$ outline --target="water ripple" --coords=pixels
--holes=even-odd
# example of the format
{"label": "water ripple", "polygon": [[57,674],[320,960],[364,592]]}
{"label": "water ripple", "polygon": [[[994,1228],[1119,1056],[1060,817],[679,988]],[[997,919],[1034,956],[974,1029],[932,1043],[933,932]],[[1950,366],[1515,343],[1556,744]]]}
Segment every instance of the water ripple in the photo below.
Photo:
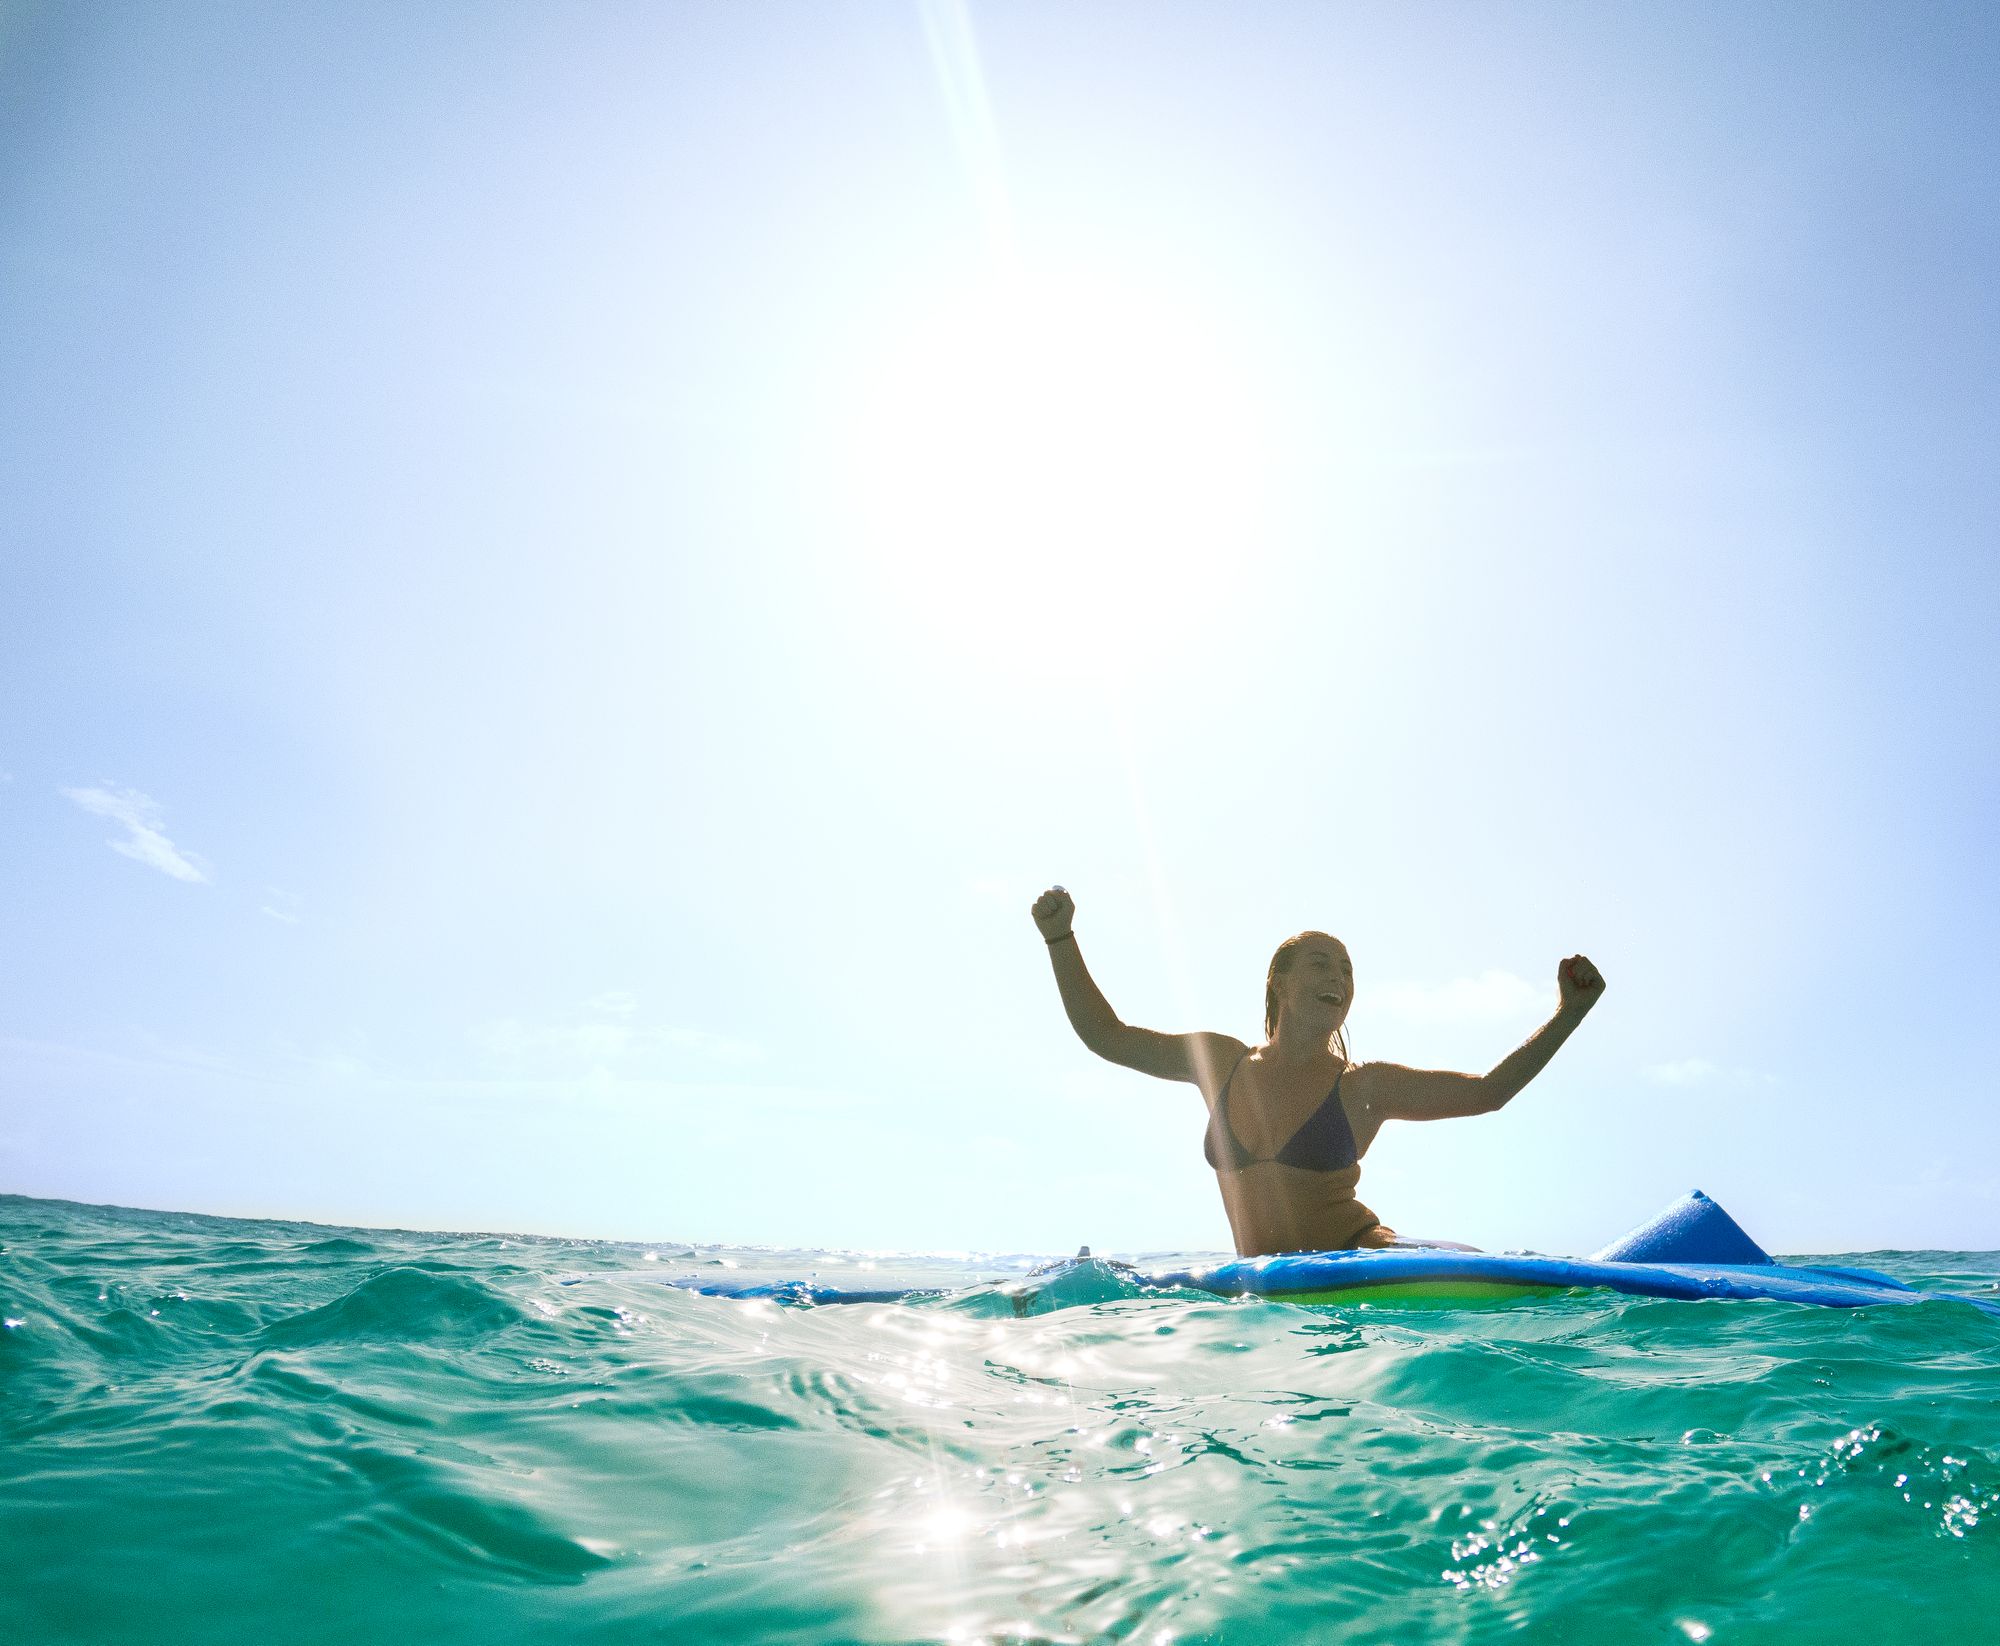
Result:
{"label": "water ripple", "polygon": [[[1569,1294],[1526,1309],[1319,1308],[1142,1292],[1107,1264],[1052,1284],[1024,1259],[914,1259],[358,1231],[123,1212],[0,1198],[0,1540],[13,1556],[12,1637],[44,1642],[298,1639],[301,1596],[310,1596],[319,1639],[963,1642],[1812,1640],[1864,1636],[1980,1640],[2000,1603],[2000,1334],[1977,1312],[1946,1304],[1860,1311]],[[935,1286],[930,1304],[805,1308],[695,1296],[658,1283],[667,1266]],[[1887,1253],[1867,1265],[1964,1290],[2000,1284],[2000,1257]]]}

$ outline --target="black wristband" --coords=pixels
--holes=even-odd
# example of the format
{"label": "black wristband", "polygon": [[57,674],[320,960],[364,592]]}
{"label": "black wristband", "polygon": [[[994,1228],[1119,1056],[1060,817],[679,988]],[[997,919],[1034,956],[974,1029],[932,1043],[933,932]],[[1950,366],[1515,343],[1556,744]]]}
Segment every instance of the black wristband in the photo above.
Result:
{"label": "black wristband", "polygon": [[1055,938],[1045,940],[1047,946],[1052,947],[1066,940],[1074,941],[1074,930],[1066,932]]}

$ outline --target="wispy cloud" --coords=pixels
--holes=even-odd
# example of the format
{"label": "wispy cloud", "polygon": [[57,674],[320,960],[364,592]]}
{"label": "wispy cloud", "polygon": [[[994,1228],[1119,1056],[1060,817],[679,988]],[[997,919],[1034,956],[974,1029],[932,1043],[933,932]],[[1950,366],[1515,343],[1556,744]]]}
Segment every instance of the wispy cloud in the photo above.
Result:
{"label": "wispy cloud", "polygon": [[1357,990],[1357,1009],[1417,1023],[1505,1023],[1552,1012],[1560,997],[1553,983],[1540,986],[1507,971],[1494,969],[1466,978],[1439,983],[1394,982],[1372,987],[1363,982]]}
{"label": "wispy cloud", "polygon": [[276,887],[266,887],[264,900],[260,904],[260,913],[287,925],[299,923],[302,900],[299,896]]}
{"label": "wispy cloud", "polygon": [[1680,1088],[1712,1086],[1726,1086],[1739,1089],[1777,1084],[1777,1076],[1742,1068],[1724,1068],[1705,1058],[1691,1057],[1644,1066],[1640,1071],[1641,1077],[1653,1083]]}
{"label": "wispy cloud", "polygon": [[108,841],[112,849],[182,881],[205,884],[211,880],[205,860],[177,848],[163,831],[163,813],[157,803],[140,791],[115,787],[107,781],[102,787],[76,789],[64,788],[60,792],[87,813],[111,819],[126,828],[125,838]]}

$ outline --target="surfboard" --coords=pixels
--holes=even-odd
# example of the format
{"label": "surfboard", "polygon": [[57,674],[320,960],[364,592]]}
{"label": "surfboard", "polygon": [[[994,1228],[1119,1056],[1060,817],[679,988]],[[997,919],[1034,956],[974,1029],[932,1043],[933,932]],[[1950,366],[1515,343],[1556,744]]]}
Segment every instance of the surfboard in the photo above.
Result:
{"label": "surfboard", "polygon": [[[1008,1288],[1019,1313],[1038,1313],[1064,1303],[1105,1301],[1107,1280],[1117,1290],[1201,1292],[1224,1297],[1256,1296],[1295,1304],[1395,1307],[1457,1307],[1522,1303],[1582,1288],[1605,1288],[1625,1294],[1684,1300],[1765,1300],[1844,1307],[1925,1303],[1947,1296],[2000,1318],[2000,1300],[1920,1290],[1886,1273],[1839,1265],[1789,1265],[1775,1261],[1714,1201],[1698,1189],[1587,1259],[1526,1252],[1491,1253],[1451,1243],[1406,1242],[1386,1248],[1242,1257],[1192,1269],[1150,1270],[1091,1256],[1089,1249],[1014,1278]],[[773,1281],[678,1277],[669,1282],[706,1295],[812,1305],[909,1302],[949,1295],[936,1287],[867,1289],[821,1284],[811,1277]]]}

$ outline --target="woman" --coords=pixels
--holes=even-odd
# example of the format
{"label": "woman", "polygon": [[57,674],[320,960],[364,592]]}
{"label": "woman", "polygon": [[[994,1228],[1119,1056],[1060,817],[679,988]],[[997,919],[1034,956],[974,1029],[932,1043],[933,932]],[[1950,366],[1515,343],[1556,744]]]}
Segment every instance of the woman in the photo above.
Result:
{"label": "woman", "polygon": [[1203,1149],[1218,1178],[1239,1256],[1385,1246],[1397,1239],[1355,1195],[1360,1161],[1385,1119],[1428,1120],[1493,1112],[1517,1095],[1546,1064],[1600,997],[1605,983],[1589,959],[1573,955],[1558,967],[1560,1006],[1550,1021],[1485,1076],[1413,1069],[1390,1063],[1350,1063],[1343,1030],[1353,992],[1353,969],[1345,945],[1324,933],[1306,932],[1279,945],[1266,976],[1265,1043],[1253,1048],[1224,1033],[1163,1034],[1126,1025],[1117,1018],[1089,975],[1074,939],[1074,900],[1059,885],[1042,894],[1031,911],[1047,944],[1065,1009],[1084,1045],[1111,1061],[1159,1078],[1196,1083],[1208,1104],[1210,1121]]}

